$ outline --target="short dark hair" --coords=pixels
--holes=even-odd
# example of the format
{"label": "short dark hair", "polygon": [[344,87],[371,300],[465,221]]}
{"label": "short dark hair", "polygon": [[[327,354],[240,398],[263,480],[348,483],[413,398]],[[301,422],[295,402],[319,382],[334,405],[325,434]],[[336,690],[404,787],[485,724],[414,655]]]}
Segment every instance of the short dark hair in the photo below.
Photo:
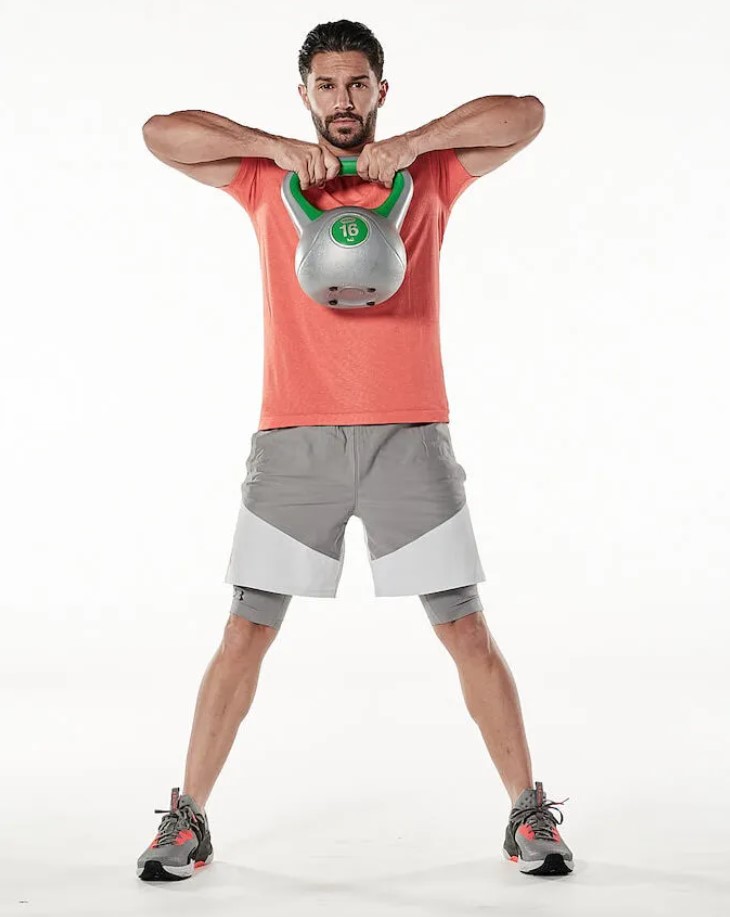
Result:
{"label": "short dark hair", "polygon": [[341,20],[319,24],[308,33],[298,55],[298,68],[302,82],[306,84],[307,77],[311,70],[312,59],[315,54],[323,52],[337,52],[358,51],[364,53],[378,81],[382,80],[384,61],[384,54],[382,46],[370,29],[362,23],[348,20]]}

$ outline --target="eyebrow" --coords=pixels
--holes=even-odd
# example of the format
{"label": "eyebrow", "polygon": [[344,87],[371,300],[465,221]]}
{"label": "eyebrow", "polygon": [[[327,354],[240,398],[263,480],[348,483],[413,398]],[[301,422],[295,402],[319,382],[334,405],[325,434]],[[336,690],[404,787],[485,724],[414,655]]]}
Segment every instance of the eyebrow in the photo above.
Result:
{"label": "eyebrow", "polygon": [[[321,77],[317,77],[315,82],[325,81],[323,82],[334,82],[335,78],[333,77],[323,76]],[[369,79],[369,75],[366,74],[362,75],[354,76],[350,78],[352,81],[359,80],[364,80]]]}

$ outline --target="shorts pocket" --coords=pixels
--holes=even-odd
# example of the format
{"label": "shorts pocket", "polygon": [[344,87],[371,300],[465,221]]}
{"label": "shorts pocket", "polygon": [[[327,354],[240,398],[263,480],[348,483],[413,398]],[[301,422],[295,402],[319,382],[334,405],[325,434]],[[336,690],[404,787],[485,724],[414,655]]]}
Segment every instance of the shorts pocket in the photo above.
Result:
{"label": "shorts pocket", "polygon": [[448,424],[443,422],[436,422],[429,425],[424,431],[425,440],[429,449],[433,450],[462,481],[466,480],[466,472],[462,465],[458,463],[455,457]]}
{"label": "shorts pocket", "polygon": [[246,475],[241,487],[245,488],[246,484],[252,480],[260,468],[263,462],[264,454],[261,441],[261,434],[272,432],[270,431],[255,431],[251,436],[249,453],[245,463]]}

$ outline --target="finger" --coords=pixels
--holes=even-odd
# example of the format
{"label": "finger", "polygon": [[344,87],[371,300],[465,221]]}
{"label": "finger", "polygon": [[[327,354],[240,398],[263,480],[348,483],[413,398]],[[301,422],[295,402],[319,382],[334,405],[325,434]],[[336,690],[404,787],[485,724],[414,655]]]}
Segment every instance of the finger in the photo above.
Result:
{"label": "finger", "polygon": [[356,165],[357,167],[357,172],[361,179],[368,181],[370,180],[370,176],[369,172],[371,160],[370,153],[363,150],[358,158]]}
{"label": "finger", "polygon": [[340,173],[340,161],[337,157],[332,155],[329,150],[322,150],[322,167],[324,170],[324,181],[327,182],[337,177]]}
{"label": "finger", "polygon": [[326,175],[326,180],[331,180],[339,176],[341,167],[339,159],[333,156],[331,156],[328,161]]}
{"label": "finger", "polygon": [[300,188],[305,191],[309,186],[309,172],[306,161],[297,171],[299,178],[300,184]]}
{"label": "finger", "polygon": [[376,155],[368,157],[368,168],[367,181],[377,181],[380,175],[380,171],[382,167],[380,156]]}
{"label": "finger", "polygon": [[315,174],[314,163],[311,158],[307,160],[308,180],[310,186],[315,185]]}
{"label": "finger", "polygon": [[323,187],[326,173],[324,162],[322,156],[318,156],[313,163],[313,184],[315,184],[319,187]]}
{"label": "finger", "polygon": [[395,172],[392,168],[388,168],[382,175],[381,180],[387,188],[392,188]]}

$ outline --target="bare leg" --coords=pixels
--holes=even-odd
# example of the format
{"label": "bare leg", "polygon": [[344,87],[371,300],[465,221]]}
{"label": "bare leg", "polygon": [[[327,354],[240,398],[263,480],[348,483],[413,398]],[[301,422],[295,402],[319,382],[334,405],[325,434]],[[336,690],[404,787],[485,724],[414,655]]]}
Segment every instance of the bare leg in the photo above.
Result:
{"label": "bare leg", "polygon": [[240,724],[250,709],[256,690],[262,660],[278,631],[266,625],[252,623],[241,616],[230,614],[221,643],[205,672],[199,689],[188,750],[183,792],[189,794],[200,807],[204,808],[216,780],[228,756]]}
{"label": "bare leg", "polygon": [[533,786],[531,762],[517,689],[508,666],[488,628],[482,612],[476,612],[445,624],[434,625],[434,630],[453,658],[457,668],[467,709],[479,728],[488,751],[513,804],[524,789]]}

